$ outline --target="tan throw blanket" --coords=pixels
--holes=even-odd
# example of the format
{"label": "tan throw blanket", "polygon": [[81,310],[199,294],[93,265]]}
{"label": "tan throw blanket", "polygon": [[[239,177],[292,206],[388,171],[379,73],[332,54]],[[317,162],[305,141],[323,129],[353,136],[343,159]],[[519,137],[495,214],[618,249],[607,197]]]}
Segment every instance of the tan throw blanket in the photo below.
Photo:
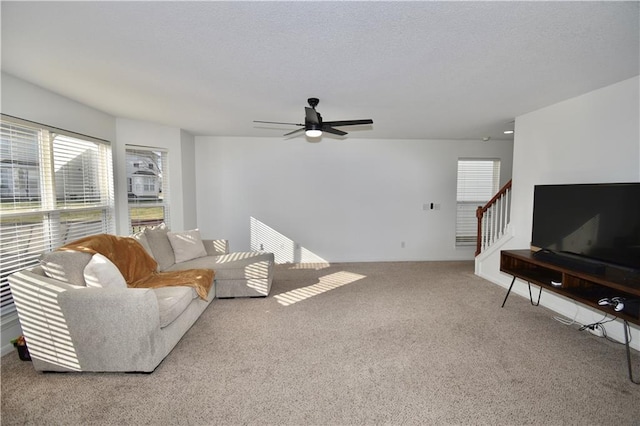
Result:
{"label": "tan throw blanket", "polygon": [[214,271],[209,269],[195,269],[165,272],[156,272],[157,263],[147,252],[138,241],[132,238],[105,234],[100,234],[83,238],[62,246],[58,250],[71,250],[85,252],[93,254],[99,253],[108,258],[120,271],[129,287],[138,288],[155,288],[169,286],[188,286],[194,288],[201,299],[206,300],[213,283]]}

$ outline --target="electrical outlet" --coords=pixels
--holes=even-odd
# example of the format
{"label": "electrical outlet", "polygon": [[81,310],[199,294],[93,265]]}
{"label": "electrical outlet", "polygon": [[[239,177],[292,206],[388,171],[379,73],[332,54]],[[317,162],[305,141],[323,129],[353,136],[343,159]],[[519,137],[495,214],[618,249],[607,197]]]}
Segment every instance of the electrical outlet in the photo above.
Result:
{"label": "electrical outlet", "polygon": [[598,327],[590,327],[588,328],[589,332],[598,337],[603,337],[603,332],[601,326],[596,326]]}

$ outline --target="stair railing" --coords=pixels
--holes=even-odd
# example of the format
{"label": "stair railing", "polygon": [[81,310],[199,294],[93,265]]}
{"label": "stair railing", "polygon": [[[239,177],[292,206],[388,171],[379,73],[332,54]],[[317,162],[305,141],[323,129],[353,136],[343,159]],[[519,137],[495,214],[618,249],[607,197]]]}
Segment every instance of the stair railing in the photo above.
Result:
{"label": "stair railing", "polygon": [[478,221],[477,231],[476,256],[486,249],[504,234],[510,221],[511,188],[512,182],[510,179],[496,194],[492,199],[483,206],[478,207],[476,211],[476,217]]}

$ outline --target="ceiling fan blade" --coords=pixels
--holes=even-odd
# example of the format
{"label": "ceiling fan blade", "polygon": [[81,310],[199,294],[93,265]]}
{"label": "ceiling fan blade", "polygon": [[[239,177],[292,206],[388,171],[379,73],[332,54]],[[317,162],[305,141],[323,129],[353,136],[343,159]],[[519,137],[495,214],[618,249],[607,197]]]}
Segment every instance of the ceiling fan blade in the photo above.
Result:
{"label": "ceiling fan blade", "polygon": [[373,120],[371,119],[362,119],[358,120],[351,120],[335,121],[331,121],[325,122],[322,124],[333,127],[340,126],[360,125],[367,124],[373,124]]}
{"label": "ceiling fan blade", "polygon": [[313,108],[305,107],[306,116],[306,120],[305,121],[310,123],[313,124],[319,124],[320,122],[319,114]]}
{"label": "ceiling fan blade", "polygon": [[347,132],[346,132],[336,129],[329,127],[323,126],[322,131],[325,132],[341,136],[347,135]]}
{"label": "ceiling fan blade", "polygon": [[289,123],[279,122],[265,121],[261,121],[255,120],[252,122],[256,123],[260,123],[275,124],[291,125],[300,126],[304,126],[304,124],[296,123]]}
{"label": "ceiling fan blade", "polygon": [[305,127],[304,127],[297,129],[293,131],[287,133],[282,136],[289,136],[294,134],[305,130]]}

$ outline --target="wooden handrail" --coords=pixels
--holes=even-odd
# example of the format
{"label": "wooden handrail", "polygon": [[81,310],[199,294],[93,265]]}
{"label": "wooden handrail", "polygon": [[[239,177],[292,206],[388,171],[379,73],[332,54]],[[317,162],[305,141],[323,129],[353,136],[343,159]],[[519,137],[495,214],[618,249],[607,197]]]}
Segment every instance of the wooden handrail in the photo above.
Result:
{"label": "wooden handrail", "polygon": [[[482,210],[482,215],[481,213],[481,217],[488,208],[504,195],[507,191],[511,189],[512,184],[512,180],[509,180],[494,196],[494,197],[483,206],[482,207],[478,207],[478,210]],[[476,217],[478,217],[478,213],[477,212]]]}
{"label": "wooden handrail", "polygon": [[512,184],[512,180],[510,180],[483,206],[479,206],[476,211],[476,217],[478,221],[477,231],[476,256],[480,254],[481,250],[482,221],[483,216],[486,211],[494,204],[506,194],[511,188]]}

